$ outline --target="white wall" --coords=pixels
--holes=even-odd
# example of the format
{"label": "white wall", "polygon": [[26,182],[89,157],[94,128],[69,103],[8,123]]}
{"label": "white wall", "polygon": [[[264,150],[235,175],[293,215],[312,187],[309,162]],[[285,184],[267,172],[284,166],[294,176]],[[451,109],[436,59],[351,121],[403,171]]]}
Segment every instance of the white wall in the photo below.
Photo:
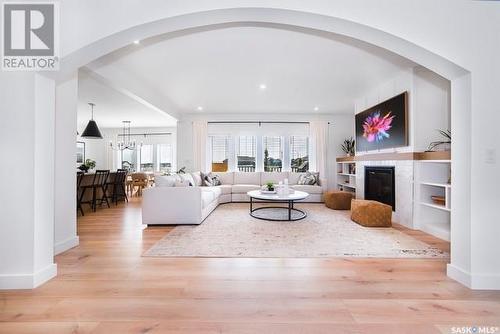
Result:
{"label": "white wall", "polygon": [[[451,91],[451,86],[450,81],[445,79],[431,71],[421,67],[417,67],[414,71],[413,82],[413,91],[414,101],[413,106],[414,110],[413,115],[413,121],[415,125],[413,128],[414,134],[414,143],[413,147],[415,151],[425,151],[428,147],[429,143],[435,141],[441,141],[446,140],[436,130],[446,130],[451,129],[451,109],[450,105]],[[442,150],[446,147],[440,146],[435,150]]]}
{"label": "white wall", "polygon": [[0,173],[4,176],[3,181],[4,191],[0,192],[0,201],[2,214],[0,218],[0,289],[34,288],[56,275],[56,266],[53,261],[54,223],[54,208],[53,204],[54,194],[54,106],[55,90],[54,81],[33,73],[1,72],[0,77],[0,110],[2,118],[0,125],[0,151],[3,158],[0,164]]}
{"label": "white wall", "polygon": [[368,153],[425,151],[430,142],[443,139],[436,130],[441,129],[445,130],[450,128],[450,82],[433,72],[421,67],[416,68],[403,71],[393,78],[391,78],[370,90],[356,100],[354,109],[356,114],[376,105],[406,91],[408,92],[408,146],[362,152],[355,152],[360,155]]}
{"label": "white wall", "polygon": [[[54,246],[55,254],[58,254],[78,245],[80,240],[77,235],[76,216],[76,174],[74,168],[67,168],[75,165],[75,144],[77,115],[75,111],[77,107],[78,82],[76,71],[71,78],[56,86],[56,109],[55,132],[56,145],[55,164],[54,174],[56,175],[55,180],[55,235]],[[66,140],[70,138],[73,140]]]}

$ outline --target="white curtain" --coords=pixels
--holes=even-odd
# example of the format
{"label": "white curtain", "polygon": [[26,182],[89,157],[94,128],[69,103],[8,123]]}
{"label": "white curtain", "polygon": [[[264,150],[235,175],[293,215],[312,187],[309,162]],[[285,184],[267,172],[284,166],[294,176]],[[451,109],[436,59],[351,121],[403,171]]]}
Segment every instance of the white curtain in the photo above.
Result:
{"label": "white curtain", "polygon": [[311,146],[311,153],[310,170],[315,171],[320,173],[320,177],[325,178],[326,176],[327,143],[328,137],[328,121],[311,121],[309,125],[310,138]]}
{"label": "white curtain", "polygon": [[207,154],[208,132],[208,126],[207,121],[193,121],[193,166],[195,171],[207,172]]}

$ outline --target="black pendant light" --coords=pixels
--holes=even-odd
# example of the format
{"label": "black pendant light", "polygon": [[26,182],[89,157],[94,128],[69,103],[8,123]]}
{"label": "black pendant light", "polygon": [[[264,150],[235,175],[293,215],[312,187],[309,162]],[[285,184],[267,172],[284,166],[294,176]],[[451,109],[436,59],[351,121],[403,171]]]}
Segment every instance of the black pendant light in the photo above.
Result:
{"label": "black pendant light", "polygon": [[103,138],[101,133],[96,123],[93,118],[94,106],[96,105],[93,103],[88,103],[91,107],[91,118],[88,123],[81,136],[83,138],[97,139],[101,139]]}

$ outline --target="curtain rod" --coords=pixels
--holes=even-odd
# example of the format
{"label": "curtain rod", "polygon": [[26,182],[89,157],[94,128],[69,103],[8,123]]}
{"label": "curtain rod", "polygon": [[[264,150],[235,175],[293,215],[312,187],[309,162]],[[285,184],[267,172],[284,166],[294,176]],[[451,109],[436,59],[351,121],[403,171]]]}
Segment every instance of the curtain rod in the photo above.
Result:
{"label": "curtain rod", "polygon": [[127,135],[134,136],[142,136],[146,137],[148,136],[165,135],[172,135],[172,133],[170,132],[161,132],[159,133],[140,133],[122,134],[123,133],[119,134],[118,133],[118,137],[129,136]]}
{"label": "curtain rod", "polygon": [[[262,124],[310,124],[310,122],[300,121],[209,121],[208,124],[259,124],[259,126]],[[327,123],[330,124],[330,122]]]}

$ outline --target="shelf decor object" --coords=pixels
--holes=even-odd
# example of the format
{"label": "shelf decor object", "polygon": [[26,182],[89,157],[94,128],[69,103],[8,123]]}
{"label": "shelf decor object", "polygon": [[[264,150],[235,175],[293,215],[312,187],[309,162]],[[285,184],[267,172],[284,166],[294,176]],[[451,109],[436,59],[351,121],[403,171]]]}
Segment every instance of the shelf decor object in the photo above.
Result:
{"label": "shelf decor object", "polygon": [[355,140],[351,137],[352,138],[345,139],[341,147],[344,153],[346,153],[347,156],[354,156],[355,154]]}
{"label": "shelf decor object", "polygon": [[432,196],[431,197],[432,201],[436,204],[445,206],[445,197],[443,196],[438,196],[434,195]]}

